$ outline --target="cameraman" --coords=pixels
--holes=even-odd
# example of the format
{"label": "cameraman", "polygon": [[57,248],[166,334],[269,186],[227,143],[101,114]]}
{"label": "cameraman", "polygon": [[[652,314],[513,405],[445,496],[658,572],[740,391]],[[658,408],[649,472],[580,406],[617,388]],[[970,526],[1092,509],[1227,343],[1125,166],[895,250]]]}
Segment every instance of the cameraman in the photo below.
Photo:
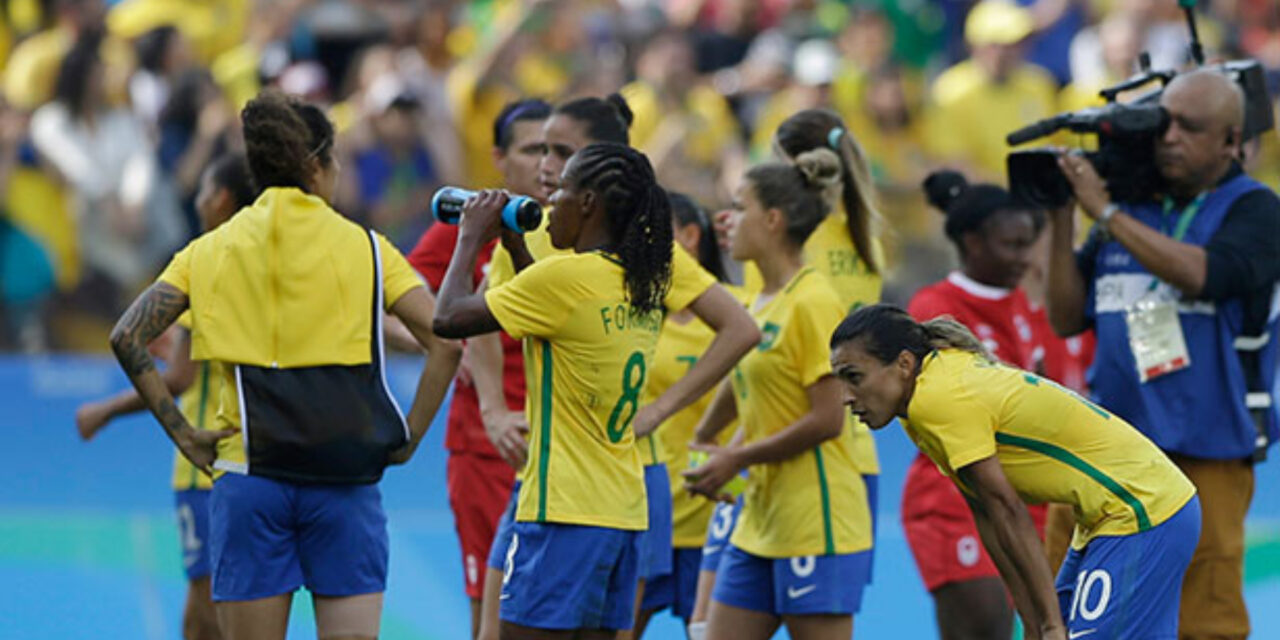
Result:
{"label": "cameraman", "polygon": [[1246,638],[1250,629],[1242,591],[1244,521],[1254,490],[1253,464],[1277,436],[1277,416],[1269,395],[1276,373],[1276,322],[1270,311],[1280,271],[1280,200],[1272,190],[1243,174],[1239,161],[1244,114],[1244,93],[1230,78],[1214,71],[1200,70],[1177,76],[1162,94],[1161,103],[1171,119],[1168,128],[1155,142],[1156,165],[1166,184],[1161,199],[1139,204],[1112,203],[1101,178],[1085,157],[1064,153],[1058,161],[1084,211],[1096,224],[1080,253],[1072,255],[1073,206],[1053,212],[1049,312],[1055,331],[1067,337],[1094,326],[1099,345],[1090,383],[1098,403],[1133,424],[1165,451],[1197,486],[1204,511],[1201,538],[1183,585],[1180,638]]}

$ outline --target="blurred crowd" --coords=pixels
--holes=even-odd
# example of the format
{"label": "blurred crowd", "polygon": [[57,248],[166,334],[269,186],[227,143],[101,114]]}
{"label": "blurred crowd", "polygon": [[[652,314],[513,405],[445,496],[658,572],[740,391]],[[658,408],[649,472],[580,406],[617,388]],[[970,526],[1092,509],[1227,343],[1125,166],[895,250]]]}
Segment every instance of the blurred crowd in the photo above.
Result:
{"label": "blurred crowd", "polygon": [[[551,100],[621,91],[635,112],[632,143],[650,156],[665,187],[686,193],[712,211],[726,207],[745,166],[770,154],[769,142],[776,125],[797,110],[823,105],[839,112],[870,156],[883,216],[880,231],[891,262],[886,298],[899,301],[952,266],[937,213],[928,210],[919,183],[932,170],[945,165],[978,180],[1004,183],[1005,133],[1056,112],[1100,104],[1098,90],[1135,72],[1141,51],[1159,68],[1186,67],[1190,36],[1177,0],[906,0],[120,0],[0,0],[0,350],[102,349],[113,318],[197,229],[193,203],[202,169],[214,155],[240,147],[238,109],[265,85],[325,104],[338,131],[343,181],[335,204],[345,215],[378,229],[407,251],[430,223],[428,198],[439,185],[494,186],[492,121],[507,102],[526,96]],[[1280,87],[1280,4],[1272,0],[1200,0],[1200,33],[1211,59],[1254,57],[1266,64],[1273,89]],[[1280,179],[1280,151],[1271,132],[1251,155],[1252,174],[1274,187]]]}

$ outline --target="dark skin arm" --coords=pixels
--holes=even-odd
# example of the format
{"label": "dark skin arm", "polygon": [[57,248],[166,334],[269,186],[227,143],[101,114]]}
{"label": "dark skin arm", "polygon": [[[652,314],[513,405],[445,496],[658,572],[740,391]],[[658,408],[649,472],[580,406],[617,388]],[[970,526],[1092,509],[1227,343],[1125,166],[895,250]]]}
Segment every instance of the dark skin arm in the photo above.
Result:
{"label": "dark skin arm", "polygon": [[651,434],[660,424],[710,391],[750,349],[760,342],[761,334],[751,317],[723,286],[716,284],[701,295],[690,306],[691,311],[715,330],[716,336],[705,352],[688,372],[668,388],[653,402],[641,408],[634,421],[636,436],[641,437]]}
{"label": "dark skin arm", "polygon": [[1066,631],[1057,600],[1052,571],[1048,565],[1043,547],[1025,504],[1008,481],[995,455],[957,469],[958,480],[973,493],[966,496],[984,544],[1010,591],[1027,630],[1027,637],[1048,640],[1066,640]]}
{"label": "dark skin arm", "polygon": [[188,306],[188,298],[184,293],[167,283],[159,282],[151,286],[134,301],[111,332],[110,341],[112,349],[132,384],[169,437],[189,461],[204,473],[211,475],[218,441],[234,434],[234,430],[196,430],[186,420],[178,408],[168,386],[159,374],[146,346],[171,325]]}
{"label": "dark skin arm", "polygon": [[507,196],[500,191],[484,190],[464,203],[464,212],[459,222],[460,230],[454,253],[442,282],[435,312],[434,331],[439,336],[457,339],[495,332],[501,328],[497,320],[489,310],[482,294],[475,292],[472,278],[481,248],[498,232],[499,214]]}
{"label": "dark skin arm", "polygon": [[1050,240],[1050,255],[1048,273],[1048,315],[1055,333],[1063,337],[1073,336],[1087,329],[1087,320],[1085,310],[1087,291],[1086,285],[1076,263],[1073,245],[1074,233],[1074,202],[1065,207],[1050,212],[1051,235]]}
{"label": "dark skin arm", "polygon": [[749,466],[785,460],[801,454],[840,435],[845,425],[841,406],[842,390],[837,377],[827,375],[805,389],[810,405],[810,410],[778,433],[741,446],[721,447],[711,444],[693,444],[689,448],[709,453],[709,458],[705,464],[683,472],[688,490],[715,499],[723,499],[718,491],[738,473]]}
{"label": "dark skin arm", "polygon": [[411,458],[425,435],[447,392],[461,357],[461,347],[456,343],[439,338],[432,332],[432,318],[436,302],[425,287],[417,287],[404,294],[391,306],[390,313],[399,319],[427,353],[428,358],[419,380],[412,405],[406,419],[410,430],[410,441],[391,455],[390,462],[394,464],[403,464]]}
{"label": "dark skin arm", "polygon": [[[136,390],[129,389],[104,400],[82,404],[77,410],[75,419],[78,432],[83,440],[87,441],[91,439],[113,419],[147,409],[147,405],[142,397]],[[168,366],[161,376],[171,395],[179,396],[189,388],[195,379],[198,367],[190,358],[190,331],[179,328],[177,338],[173,342],[167,362]]]}
{"label": "dark skin arm", "polygon": [[[1208,271],[1208,255],[1204,248],[1175,240],[1159,230],[1150,227],[1121,211],[1111,217],[1108,228],[1112,236],[1133,254],[1134,258],[1153,275],[1191,297],[1197,297],[1203,289]],[[1096,220],[1111,200],[1104,183],[1091,164],[1081,156],[1066,154],[1059,156],[1059,163],[1085,213]]]}

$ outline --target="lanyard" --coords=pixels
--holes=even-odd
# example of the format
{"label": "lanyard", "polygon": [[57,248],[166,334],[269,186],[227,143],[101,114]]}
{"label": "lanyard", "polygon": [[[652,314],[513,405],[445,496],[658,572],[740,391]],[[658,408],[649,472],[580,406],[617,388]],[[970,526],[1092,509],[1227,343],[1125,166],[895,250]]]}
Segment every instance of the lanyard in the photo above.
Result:
{"label": "lanyard", "polygon": [[[1190,225],[1199,211],[1207,195],[1207,192],[1202,192],[1189,204],[1183,210],[1171,235],[1174,240],[1181,241],[1187,232]],[[1167,217],[1173,210],[1174,204],[1171,198],[1166,196],[1163,205],[1163,211],[1162,226]]]}
{"label": "lanyard", "polygon": [[[1195,199],[1184,208],[1172,232],[1164,228],[1166,220],[1173,209],[1174,205],[1172,199],[1166,196],[1163,202],[1163,215],[1161,220],[1162,232],[1168,233],[1175,240],[1180,242],[1186,234],[1192,222],[1199,211],[1206,197],[1208,192],[1201,192]],[[1159,280],[1153,279],[1148,289],[1148,293],[1155,291],[1158,286]]]}

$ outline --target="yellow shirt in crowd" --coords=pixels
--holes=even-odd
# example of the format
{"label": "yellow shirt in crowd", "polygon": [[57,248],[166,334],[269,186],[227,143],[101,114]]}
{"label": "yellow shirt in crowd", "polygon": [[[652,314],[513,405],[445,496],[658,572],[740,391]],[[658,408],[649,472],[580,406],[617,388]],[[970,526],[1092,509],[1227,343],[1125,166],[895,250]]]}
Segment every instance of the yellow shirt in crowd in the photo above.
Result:
{"label": "yellow shirt in crowd", "polygon": [[904,424],[907,434],[944,474],[956,480],[956,470],[996,455],[1011,485],[1028,504],[1060,503],[1074,506],[1076,526],[1072,547],[1080,550],[1095,536],[1125,536],[1157,526],[1172,516],[1195,495],[1195,487],[1153,443],[1127,423],[1059,385],[1029,373],[992,362],[975,354],[956,349],[931,352],[922,365]]}
{"label": "yellow shirt in crowd", "polygon": [[[1057,88],[1054,80],[1047,72],[1033,65],[1023,65],[1014,70],[1004,83],[996,83],[971,59],[952,67],[939,76],[933,86],[931,107],[928,114],[929,139],[934,155],[943,161],[961,163],[982,172],[983,179],[1001,183],[1006,182],[1006,157],[1011,149],[1004,140],[1007,134],[1032,122],[1054,115],[1057,110]],[[1046,144],[1042,139],[1028,144],[1032,146]]]}
{"label": "yellow shirt in crowd", "polygon": [[701,165],[718,164],[726,147],[732,143],[737,133],[736,119],[728,103],[718,91],[706,85],[696,85],[689,90],[681,109],[674,111],[664,104],[657,90],[647,83],[638,80],[622,88],[620,92],[627,101],[634,117],[629,132],[632,146],[648,154],[653,155],[656,136],[665,120],[673,118],[684,118],[688,120],[681,144],[685,155],[691,160]]}
{"label": "yellow shirt in crowd", "polygon": [[[221,226],[197,238],[176,254],[159,279],[188,295],[192,324],[192,360],[284,368],[329,365],[357,365],[371,362],[372,312],[374,273],[368,232],[330,208],[324,200],[291,187],[265,189],[258,199]],[[236,429],[237,435],[219,441],[217,468],[240,468],[246,462],[234,368],[224,366],[215,429]],[[424,283],[404,258],[382,235],[378,235],[385,309],[390,309],[401,296]]]}
{"label": "yellow shirt in crowd", "polygon": [[[516,517],[518,521],[554,522],[643,531],[649,525],[640,454],[630,427],[639,405],[663,319],[662,309],[645,315],[634,312],[626,300],[624,272],[616,258],[602,252],[550,256],[536,262],[506,282],[485,292],[486,304],[504,330],[517,340],[523,338],[527,381],[526,412],[530,427],[529,459],[522,472],[522,486]],[[701,283],[673,281],[664,301],[668,311],[679,311],[703,293],[714,282],[706,272]]]}
{"label": "yellow shirt in crowd", "polygon": [[[730,542],[752,555],[773,558],[826,554],[848,554],[871,548],[871,521],[865,486],[853,457],[854,438],[851,429],[843,429],[839,436],[788,460],[751,466],[743,510]],[[748,442],[757,441],[784,430],[811,409],[806,389],[831,373],[827,346],[832,332],[846,313],[826,278],[813,267],[804,267],[774,298],[752,312],[763,333],[763,341],[740,361],[732,378],[738,414]]]}

